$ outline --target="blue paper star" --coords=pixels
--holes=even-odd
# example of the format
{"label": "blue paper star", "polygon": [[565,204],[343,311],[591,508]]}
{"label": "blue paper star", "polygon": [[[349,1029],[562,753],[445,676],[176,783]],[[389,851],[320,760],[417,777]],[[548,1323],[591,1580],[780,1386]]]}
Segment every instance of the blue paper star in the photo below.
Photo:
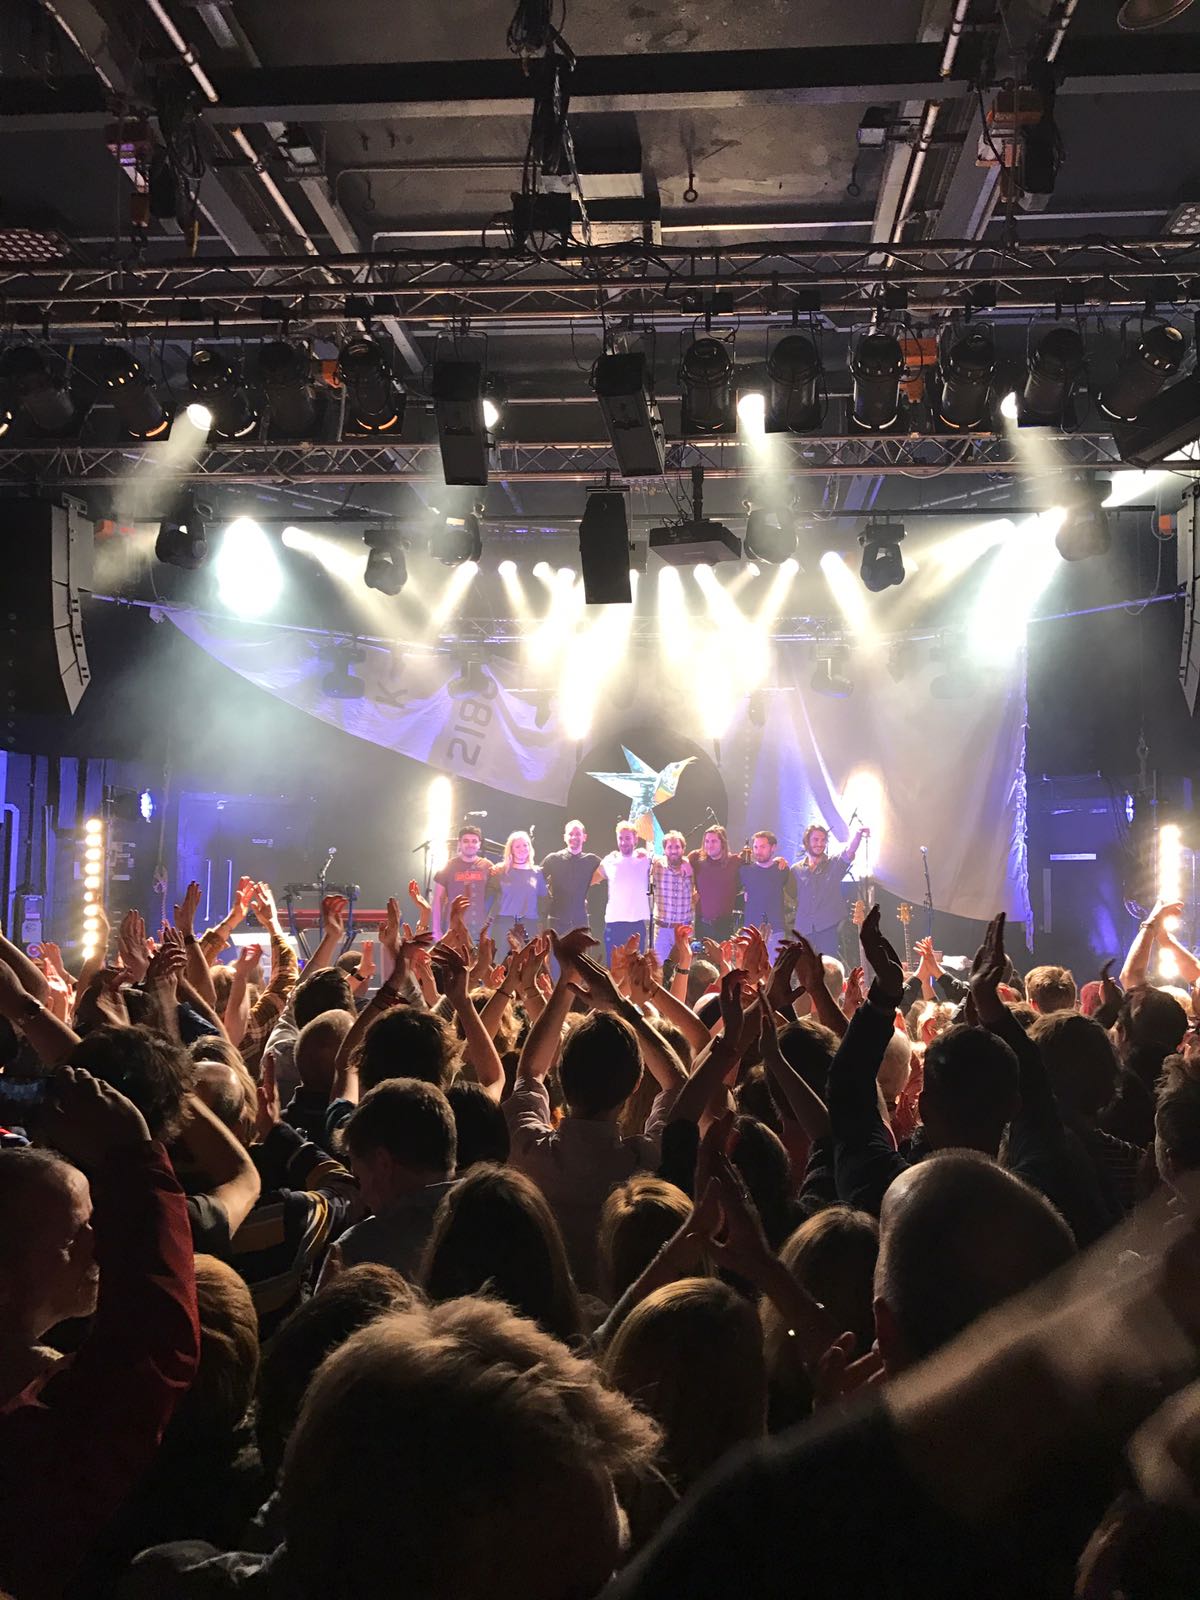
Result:
{"label": "blue paper star", "polygon": [[590,776],[630,799],[629,821],[656,855],[662,853],[663,832],[655,813],[655,807],[675,795],[683,769],[696,758],[687,758],[666,764],[661,770],[656,770],[625,747],[621,747],[629,767],[629,772],[589,772]]}

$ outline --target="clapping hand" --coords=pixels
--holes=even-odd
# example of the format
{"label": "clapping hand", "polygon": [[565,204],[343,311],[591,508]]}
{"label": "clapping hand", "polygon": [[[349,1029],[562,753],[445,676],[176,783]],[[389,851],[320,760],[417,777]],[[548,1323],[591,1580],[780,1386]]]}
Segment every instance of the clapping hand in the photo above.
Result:
{"label": "clapping hand", "polygon": [[346,897],[336,894],[324,896],[321,903],[321,912],[323,929],[326,934],[334,934],[338,940],[344,939],[346,918],[349,908],[349,902]]}
{"label": "clapping hand", "polygon": [[676,966],[687,965],[690,952],[690,946],[693,935],[693,927],[689,924],[679,924],[674,927],[674,942],[671,954],[671,959]]}
{"label": "clapping hand", "polygon": [[1001,912],[989,923],[983,942],[975,957],[970,974],[970,994],[980,1025],[991,1028],[1004,1017],[1005,1006],[998,992],[1007,970],[1007,961],[1004,944],[1005,913]]}
{"label": "clapping hand", "polygon": [[408,892],[410,897],[417,906],[420,913],[420,917],[417,925],[418,931],[423,931],[431,925],[431,909],[430,902],[421,894],[418,882],[414,879],[408,883]]}
{"label": "clapping hand", "polygon": [[145,976],[145,987],[148,992],[157,989],[162,991],[164,999],[172,1002],[176,999],[177,982],[186,964],[186,954],[182,938],[168,925],[164,925],[162,942],[150,961]]}
{"label": "clapping hand", "polygon": [[902,964],[893,948],[881,932],[881,908],[877,905],[870,909],[860,931],[860,939],[865,957],[875,974],[875,985],[883,1000],[895,1007],[902,1001],[906,982]]}
{"label": "clapping hand", "polygon": [[456,1009],[470,1005],[467,964],[461,954],[444,941],[433,946],[430,952],[430,959],[435,973],[439,979],[441,990]]}
{"label": "clapping hand", "polygon": [[145,977],[150,963],[151,954],[147,940],[144,920],[138,910],[132,909],[123,916],[118,935],[118,950],[122,964],[135,982],[140,981]]}
{"label": "clapping hand", "polygon": [[848,975],[842,1002],[842,1007],[846,1016],[850,1017],[861,1007],[865,1000],[864,971],[863,967],[854,967]]}
{"label": "clapping hand", "polygon": [[200,885],[194,881],[189,881],[181,904],[174,906],[174,922],[181,935],[186,938],[194,936],[195,917],[201,901],[202,893]]}
{"label": "clapping hand", "polygon": [[251,906],[258,920],[268,931],[280,936],[282,931],[279,924],[278,913],[273,894],[268,884],[263,880],[254,885],[251,902]]}
{"label": "clapping hand", "polygon": [[268,1054],[263,1063],[262,1075],[257,1087],[257,1102],[255,1128],[256,1141],[260,1143],[266,1139],[276,1125],[281,1121],[282,1111],[273,1055]]}
{"label": "clapping hand", "polygon": [[247,982],[251,981],[260,964],[263,953],[263,947],[259,944],[251,944],[240,948],[235,964],[235,971]]}

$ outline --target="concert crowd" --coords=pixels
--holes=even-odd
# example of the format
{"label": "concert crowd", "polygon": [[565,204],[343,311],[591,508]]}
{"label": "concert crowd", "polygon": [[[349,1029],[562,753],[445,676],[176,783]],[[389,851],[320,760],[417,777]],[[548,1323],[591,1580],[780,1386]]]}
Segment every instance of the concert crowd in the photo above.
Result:
{"label": "concert crowd", "polygon": [[[414,881],[366,943],[347,938],[348,901],[326,896],[316,946],[302,965],[268,884],[243,877],[225,919],[205,929],[195,883],[160,927],[130,910],[74,972],[57,946],[0,943],[0,1597],[207,1600],[729,1600],[729,1596],[1173,1600],[1197,1595],[1200,1548],[1200,961],[1173,933],[1180,907],[1156,904],[1114,975],[1017,966],[1024,944],[995,916],[973,961],[958,967],[862,902],[848,918],[846,879],[867,829],[837,852],[815,824],[791,864],[767,830],[736,853],[715,824],[698,850],[624,823],[602,856],[576,820],[543,861],[519,832],[492,863],[470,825],[425,895]],[[588,928],[588,891],[603,887],[604,929]]]}

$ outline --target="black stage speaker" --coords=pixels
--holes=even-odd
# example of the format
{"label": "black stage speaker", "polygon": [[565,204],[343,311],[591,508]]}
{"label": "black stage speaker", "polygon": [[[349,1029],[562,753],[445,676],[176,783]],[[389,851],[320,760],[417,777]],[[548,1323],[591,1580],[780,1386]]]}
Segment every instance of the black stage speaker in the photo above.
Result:
{"label": "black stage speaker", "polygon": [[73,714],[90,680],[83,631],[81,595],[91,589],[94,530],[80,502],[67,499],[62,504],[36,499],[0,500],[0,711],[10,736],[17,714]]}

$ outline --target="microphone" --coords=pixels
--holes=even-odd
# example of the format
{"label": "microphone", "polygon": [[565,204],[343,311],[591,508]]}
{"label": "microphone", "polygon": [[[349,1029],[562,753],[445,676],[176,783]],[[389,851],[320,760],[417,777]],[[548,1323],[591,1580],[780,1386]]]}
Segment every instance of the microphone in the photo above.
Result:
{"label": "microphone", "polygon": [[328,847],[327,853],[331,857],[337,854],[337,846]]}
{"label": "microphone", "polygon": [[919,848],[920,852],[923,856],[928,856],[928,847],[921,845]]}
{"label": "microphone", "polygon": [[465,817],[482,818],[486,818],[489,813],[485,810],[474,810],[465,812]]}

